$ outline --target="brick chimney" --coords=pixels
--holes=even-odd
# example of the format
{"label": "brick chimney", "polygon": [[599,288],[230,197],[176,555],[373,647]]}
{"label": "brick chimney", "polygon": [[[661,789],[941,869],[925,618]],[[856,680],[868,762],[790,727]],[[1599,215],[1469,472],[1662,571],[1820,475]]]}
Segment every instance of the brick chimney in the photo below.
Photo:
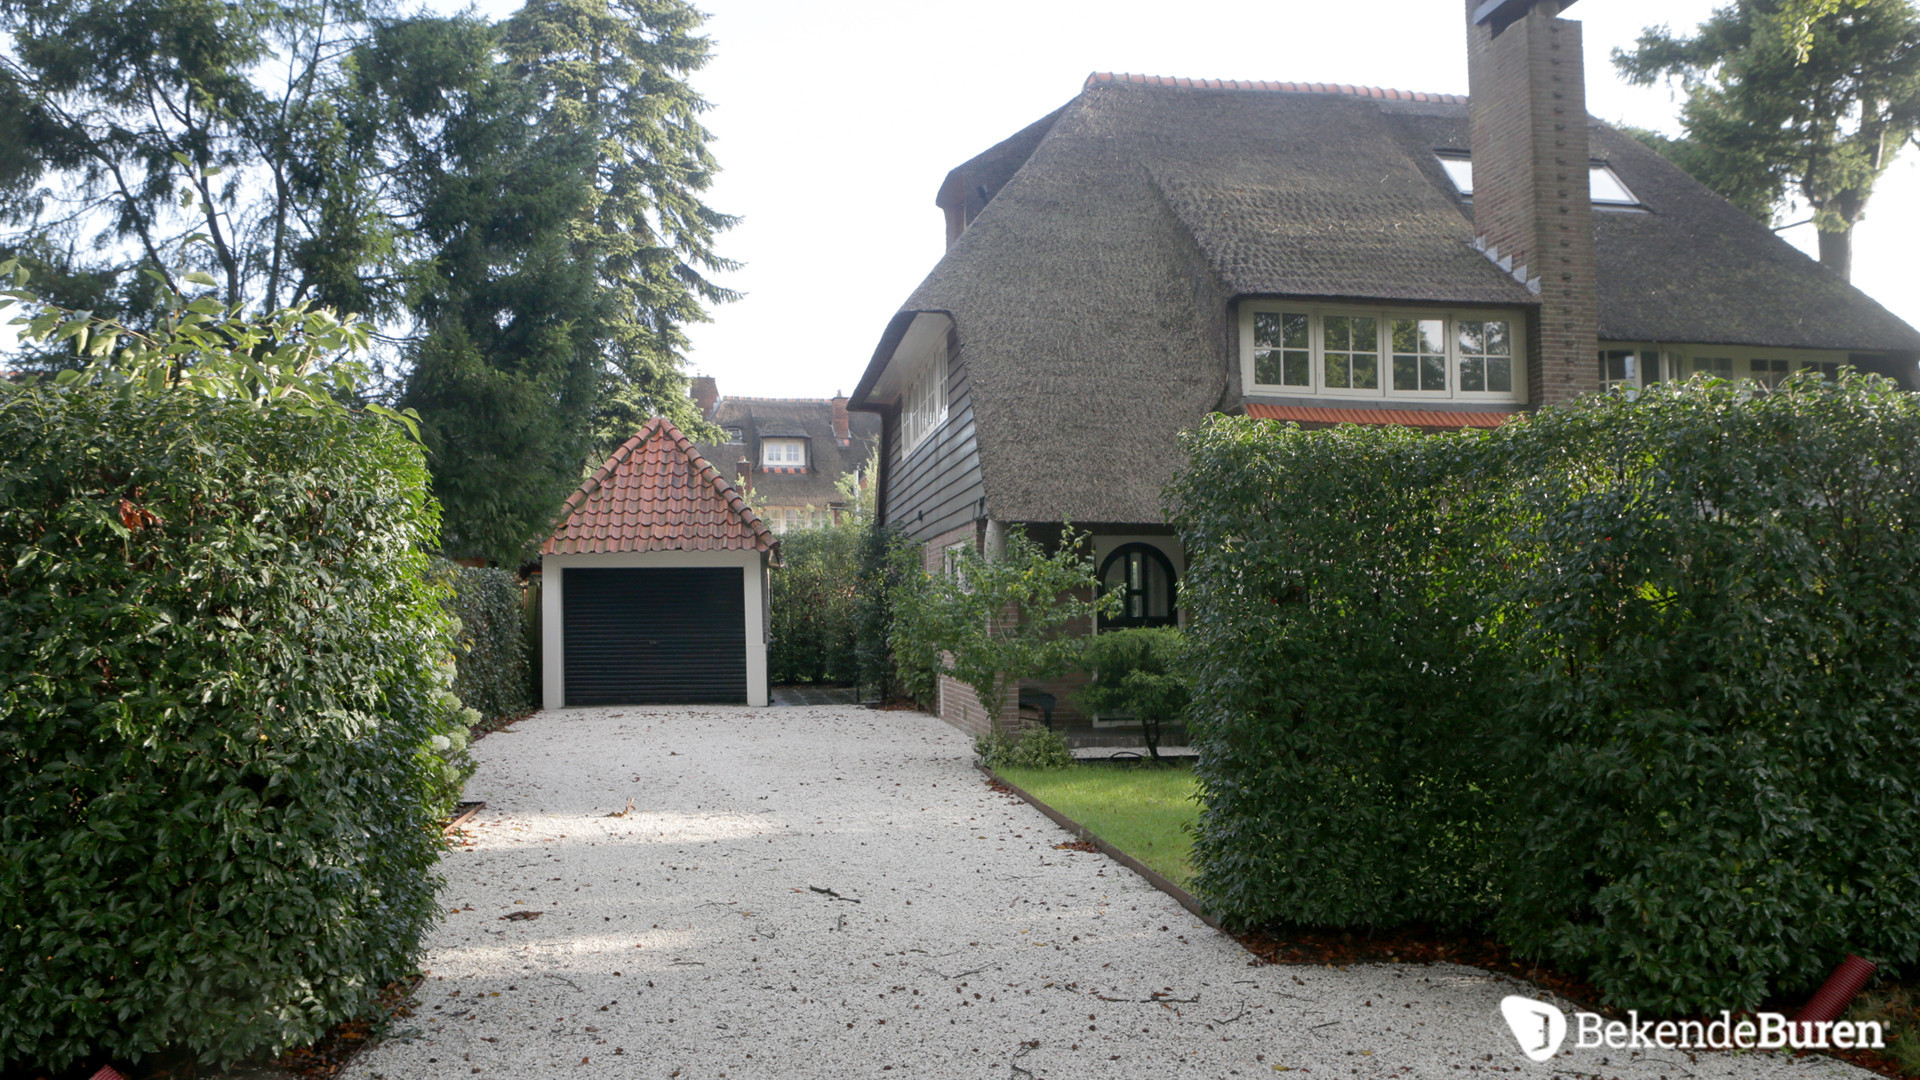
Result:
{"label": "brick chimney", "polygon": [[1535,405],[1554,404],[1598,389],[1597,307],[1581,25],[1557,15],[1574,0],[1467,0],[1474,225],[1482,251],[1540,296],[1540,308],[1528,334],[1528,396]]}
{"label": "brick chimney", "polygon": [[743,456],[736,462],[736,485],[744,497],[750,497],[752,490],[752,464],[749,458]]}
{"label": "brick chimney", "polygon": [[848,409],[848,398],[837,390],[835,396],[831,399],[832,409],[832,424],[836,440],[841,447],[850,445],[850,429]]}
{"label": "brick chimney", "polygon": [[713,376],[696,376],[691,379],[690,388],[690,395],[700,410],[702,418],[711,419],[718,399],[717,382]]}

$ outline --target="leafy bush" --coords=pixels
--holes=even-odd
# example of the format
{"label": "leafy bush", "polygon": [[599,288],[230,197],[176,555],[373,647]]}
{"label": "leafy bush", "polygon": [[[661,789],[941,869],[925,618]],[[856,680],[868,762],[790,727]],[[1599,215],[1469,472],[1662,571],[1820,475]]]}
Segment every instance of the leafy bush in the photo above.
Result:
{"label": "leafy bush", "polygon": [[514,573],[498,568],[467,567],[446,563],[438,570],[451,589],[451,610],[457,620],[453,690],[463,704],[476,712],[473,723],[494,726],[522,715],[530,708],[529,639],[522,585]]}
{"label": "leafy bush", "polygon": [[1763,396],[1723,382],[1609,395],[1484,434],[1425,436],[1347,428],[1312,433],[1224,420],[1190,438],[1191,469],[1174,492],[1190,560],[1184,596],[1194,617],[1195,730],[1208,802],[1196,851],[1201,888],[1229,919],[1351,923],[1485,919],[1518,950],[1580,970],[1619,1005],[1680,1014],[1755,1007],[1770,994],[1803,992],[1847,950],[1900,966],[1920,961],[1920,777],[1920,586],[1913,577],[1920,542],[1920,401],[1882,381],[1851,376],[1829,385],[1806,376]]}
{"label": "leafy bush", "polygon": [[932,689],[932,657],[897,656],[892,643],[896,603],[901,590],[923,583],[921,545],[876,523],[863,526],[855,608],[855,656],[858,685],[875,699],[885,702],[899,692],[926,700]]}
{"label": "leafy bush", "polygon": [[976,739],[974,749],[981,763],[992,769],[1007,767],[1039,769],[1060,769],[1074,765],[1076,760],[1064,738],[1058,733],[1048,729],[1032,728],[1019,733],[996,730]]}
{"label": "leafy bush", "polygon": [[[463,773],[458,703],[448,688],[451,630],[423,555],[438,527],[420,449],[397,425],[344,410],[306,379],[304,349],[313,324],[296,312],[264,331],[208,314],[195,334],[179,333],[179,311],[170,335],[138,344],[154,362],[72,373],[60,384],[0,389],[0,1071],[28,1065],[53,1071],[100,1052],[137,1061],[182,1052],[217,1065],[315,1039],[328,1025],[359,1013],[382,984],[413,969],[436,909],[432,869],[442,848],[437,826]],[[189,381],[168,371],[190,361],[201,372]]]}
{"label": "leafy bush", "polygon": [[1525,856],[1504,865],[1497,925],[1515,946],[1584,970],[1617,1000],[1672,1011],[1755,1006],[1770,993],[1809,989],[1848,951],[1901,965],[1920,955],[1920,669],[1920,400],[1882,381],[1853,378],[1831,387],[1803,376],[1785,392],[1745,397],[1731,385],[1604,399],[1584,409],[1547,415],[1502,439],[1516,570],[1499,584],[1500,638],[1514,665],[1498,745],[1507,750],[1509,846]]}
{"label": "leafy bush", "polygon": [[773,683],[854,683],[858,677],[857,633],[859,620],[859,586],[864,529],[852,521],[787,532],[781,538],[782,567],[772,573],[770,605],[771,637],[768,659],[770,678]]}
{"label": "leafy bush", "polygon": [[1080,661],[1094,676],[1077,696],[1083,710],[1095,714],[1128,716],[1140,723],[1150,758],[1157,759],[1163,724],[1180,719],[1190,700],[1189,684],[1182,668],[1185,658],[1185,636],[1176,626],[1111,631],[1099,634],[1088,641]]}
{"label": "leafy bush", "polygon": [[1096,600],[1097,579],[1085,538],[1067,529],[1059,546],[1050,554],[1016,525],[1007,529],[1002,551],[989,556],[963,545],[945,574],[912,576],[896,593],[894,635],[896,654],[934,661],[933,675],[943,671],[973,689],[981,703],[1002,701],[1021,679],[1053,677],[1070,667],[1079,657],[1083,639],[1070,631],[1076,622],[1090,622],[1095,610],[1119,603],[1117,593]]}
{"label": "leafy bush", "polygon": [[1476,551],[1448,501],[1461,502],[1466,444],[1398,429],[1348,425],[1317,431],[1222,419],[1190,438],[1191,461],[1173,493],[1189,565],[1181,596],[1187,610],[1193,709],[1187,714],[1207,798],[1195,852],[1199,888],[1226,919],[1247,925],[1279,920],[1328,925],[1462,924],[1483,914],[1487,887],[1485,807],[1470,797],[1489,783],[1479,739],[1491,701],[1476,679],[1476,614],[1472,592],[1455,588],[1462,559]]}

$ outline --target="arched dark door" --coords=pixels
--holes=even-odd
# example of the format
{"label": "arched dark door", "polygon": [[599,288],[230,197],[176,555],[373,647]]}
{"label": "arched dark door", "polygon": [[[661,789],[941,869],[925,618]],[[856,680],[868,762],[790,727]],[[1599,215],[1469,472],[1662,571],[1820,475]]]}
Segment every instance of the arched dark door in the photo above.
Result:
{"label": "arched dark door", "polygon": [[1117,593],[1122,597],[1117,612],[1100,620],[1101,629],[1137,628],[1175,625],[1177,621],[1177,581],[1171,562],[1159,548],[1147,543],[1133,542],[1117,547],[1102,563],[1099,576],[1103,595]]}

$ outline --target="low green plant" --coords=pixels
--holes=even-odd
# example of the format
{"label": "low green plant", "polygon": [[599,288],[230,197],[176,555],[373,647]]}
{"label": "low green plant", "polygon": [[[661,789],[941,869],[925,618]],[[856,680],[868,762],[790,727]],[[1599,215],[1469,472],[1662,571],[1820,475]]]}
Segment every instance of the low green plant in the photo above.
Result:
{"label": "low green plant", "polygon": [[1019,733],[997,729],[977,738],[974,745],[976,756],[983,765],[995,769],[1006,767],[1033,769],[1059,769],[1073,766],[1076,761],[1069,746],[1059,733],[1043,728],[1032,728]]}
{"label": "low green plant", "polygon": [[1140,723],[1150,759],[1159,760],[1158,748],[1165,724],[1181,719],[1190,700],[1190,688],[1184,670],[1185,636],[1177,626],[1119,630],[1100,633],[1087,642],[1081,663],[1092,673],[1092,680],[1077,695],[1083,711],[1104,716],[1123,715]]}

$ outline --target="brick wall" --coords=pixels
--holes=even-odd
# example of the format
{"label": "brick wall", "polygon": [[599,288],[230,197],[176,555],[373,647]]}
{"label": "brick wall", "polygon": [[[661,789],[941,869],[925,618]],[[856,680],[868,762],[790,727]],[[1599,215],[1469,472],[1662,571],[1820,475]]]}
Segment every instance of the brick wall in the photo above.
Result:
{"label": "brick wall", "polygon": [[1553,404],[1598,389],[1597,324],[1592,218],[1588,181],[1589,152],[1580,23],[1554,17],[1555,0],[1547,0],[1495,37],[1489,28],[1470,24],[1480,0],[1467,0],[1475,228],[1482,240],[1536,286],[1542,306],[1528,328],[1529,399],[1536,404]]}
{"label": "brick wall", "polygon": [[[944,674],[938,677],[938,717],[975,738],[985,734],[992,728],[987,712],[982,706],[977,695],[971,687]],[[1022,726],[1017,711],[1017,688],[1009,688],[1000,712],[1000,726],[1002,731],[1013,731]]]}

